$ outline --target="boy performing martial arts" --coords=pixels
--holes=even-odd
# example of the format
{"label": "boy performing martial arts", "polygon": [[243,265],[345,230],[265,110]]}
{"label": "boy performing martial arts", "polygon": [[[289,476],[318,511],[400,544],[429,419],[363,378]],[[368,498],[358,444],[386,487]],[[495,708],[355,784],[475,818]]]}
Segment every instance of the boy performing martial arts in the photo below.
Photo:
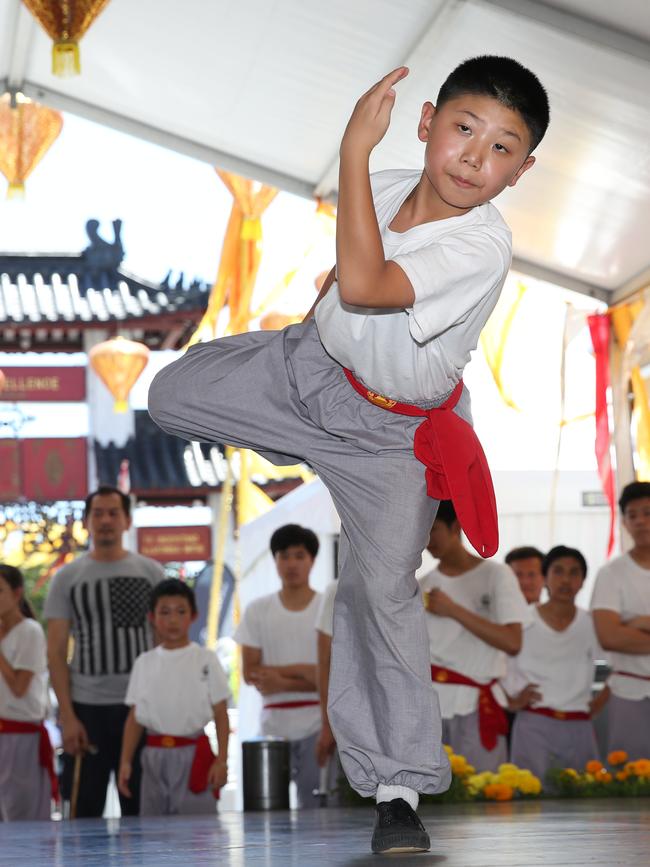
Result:
{"label": "boy performing martial arts", "polygon": [[442,746],[438,702],[431,684],[425,619],[415,575],[440,498],[455,499],[463,527],[481,554],[492,555],[497,547],[496,509],[485,459],[471,427],[469,397],[462,384],[462,372],[502,288],[511,260],[511,234],[490,199],[519,180],[535,161],[531,153],[543,136],[548,122],[548,100],[535,75],[509,58],[483,57],[464,62],[442,85],[435,108],[429,101],[423,107],[417,134],[425,144],[424,171],[388,171],[369,177],[369,156],[388,128],[397,83],[409,73],[405,66],[392,71],[359,99],[341,142],[336,246],[338,259],[319,293],[313,318],[283,331],[242,334],[199,345],[158,374],[150,390],[150,413],[162,428],[180,436],[253,448],[278,464],[307,460],[327,484],[341,519],[340,567],[329,692],[329,718],[346,775],[357,793],[378,800],[372,847],[375,852],[427,850],[430,841],[416,814],[418,792],[437,793],[449,787],[451,769]]}
{"label": "boy performing martial arts", "polygon": [[598,748],[591,718],[601,709],[608,696],[607,687],[592,700],[592,688],[596,660],[602,656],[590,614],[575,605],[575,599],[586,577],[587,567],[584,557],[578,550],[564,546],[555,546],[545,557],[542,568],[549,596],[548,602],[531,607],[532,620],[524,630],[523,643],[520,654],[509,662],[508,673],[502,684],[509,696],[511,709],[517,711],[512,734],[511,761],[520,767],[530,769],[542,782],[551,768],[569,768],[583,769],[588,761],[598,758]]}
{"label": "boy performing martial arts", "polygon": [[591,601],[594,622],[601,645],[608,653],[612,669],[609,684],[611,691],[608,716],[608,742],[610,750],[625,750],[631,760],[650,757],[650,482],[633,482],[623,488],[619,501],[624,526],[634,542],[630,551],[606,564],[598,573]]}
{"label": "boy performing martial arts", "polygon": [[[125,798],[131,798],[134,794],[131,781],[133,756],[145,729],[147,733],[142,758],[142,778],[140,796],[140,812],[143,816],[214,813],[218,790],[226,784],[229,729],[227,703],[230,693],[226,677],[215,653],[189,640],[189,629],[197,614],[194,592],[188,585],[177,579],[165,579],[152,590],[150,618],[160,645],[137,658],[130,677],[125,702],[131,708],[125,723],[117,787]],[[215,722],[219,755],[214,756],[204,728],[211,720]]]}
{"label": "boy performing martial arts", "polygon": [[[424,594],[431,659],[431,675],[439,698],[443,740],[479,771],[496,771],[500,764],[507,761],[507,718],[493,690],[506,672],[506,655],[516,655],[521,647],[522,627],[529,619],[528,607],[512,570],[503,564],[493,561],[483,561],[468,552],[461,542],[461,528],[451,501],[442,501],[431,530],[428,551],[439,560],[438,567],[420,581]],[[500,697],[505,705],[505,695]]]}
{"label": "boy performing martial arts", "polygon": [[234,637],[242,646],[243,675],[246,683],[255,686],[264,698],[260,729],[262,734],[285,738],[291,742],[291,777],[296,783],[299,808],[317,806],[314,794],[319,788],[319,770],[316,758],[316,742],[320,728],[320,706],[317,683],[317,651],[316,622],[322,596],[309,586],[309,576],[318,552],[319,542],[315,532],[298,525],[290,524],[279,528],[271,537],[270,546],[282,586],[280,592],[258,598],[249,604]]}

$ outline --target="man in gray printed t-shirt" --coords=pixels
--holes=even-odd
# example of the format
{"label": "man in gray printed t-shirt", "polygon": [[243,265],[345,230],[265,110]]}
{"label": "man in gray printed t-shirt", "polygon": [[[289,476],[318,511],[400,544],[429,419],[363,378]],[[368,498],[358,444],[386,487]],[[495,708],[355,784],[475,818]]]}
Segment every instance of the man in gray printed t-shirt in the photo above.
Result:
{"label": "man in gray printed t-shirt", "polygon": [[[124,721],[129,710],[124,704],[130,671],[137,656],[153,646],[148,617],[151,588],[165,577],[163,567],[152,559],[127,551],[122,544],[123,534],[130,526],[130,499],[114,487],[102,486],[86,499],[85,521],[92,541],[92,550],[59,570],[53,578],[45,607],[45,616],[48,620],[48,654],[51,682],[58,698],[64,746],[62,791],[65,797],[70,797],[75,755],[83,753],[76,814],[79,818],[102,816],[111,769],[117,774]],[[120,800],[123,815],[137,815],[139,811],[139,756],[134,764],[134,798]],[[72,659],[68,664],[69,636],[75,641]]]}

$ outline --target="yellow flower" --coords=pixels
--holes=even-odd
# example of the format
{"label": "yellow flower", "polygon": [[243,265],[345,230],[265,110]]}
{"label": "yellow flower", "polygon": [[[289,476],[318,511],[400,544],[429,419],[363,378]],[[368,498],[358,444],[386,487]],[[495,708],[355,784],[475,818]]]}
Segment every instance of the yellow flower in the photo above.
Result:
{"label": "yellow flower", "polygon": [[513,798],[514,792],[513,788],[505,784],[491,783],[484,788],[483,793],[486,798],[490,800],[503,801],[511,800]]}
{"label": "yellow flower", "polygon": [[510,771],[505,771],[498,774],[497,782],[505,785],[513,787],[517,787],[519,783],[520,779],[520,772],[516,770],[512,770]]}
{"label": "yellow flower", "polygon": [[571,778],[576,780],[579,779],[579,775],[577,771],[575,769],[571,768],[568,768],[564,769],[563,774],[564,775]]}
{"label": "yellow flower", "polygon": [[500,774],[505,772],[514,771],[520,771],[516,764],[510,763],[503,763],[497,767]]}
{"label": "yellow flower", "polygon": [[518,785],[519,791],[523,794],[540,794],[542,787],[540,780],[532,774],[529,777],[521,778]]}
{"label": "yellow flower", "polygon": [[618,751],[613,751],[608,754],[607,759],[608,763],[614,766],[618,765],[623,764],[628,760],[628,755],[625,751],[621,750],[616,750]]}
{"label": "yellow flower", "polygon": [[449,756],[453,755],[453,750],[451,746],[444,744],[443,743],[443,748],[444,750],[447,754]]}
{"label": "yellow flower", "polygon": [[466,760],[463,756],[453,754],[449,756],[452,772],[452,773],[458,776],[464,776],[469,773],[469,767]]}

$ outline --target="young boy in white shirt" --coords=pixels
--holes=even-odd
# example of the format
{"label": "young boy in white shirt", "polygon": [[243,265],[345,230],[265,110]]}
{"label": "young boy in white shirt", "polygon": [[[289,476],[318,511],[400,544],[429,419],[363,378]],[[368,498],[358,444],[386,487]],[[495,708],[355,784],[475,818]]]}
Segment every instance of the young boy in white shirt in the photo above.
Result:
{"label": "young boy in white shirt", "polygon": [[491,560],[484,561],[467,552],[461,541],[461,528],[451,501],[442,501],[431,530],[428,550],[439,562],[437,567],[420,581],[424,594],[431,661],[431,675],[438,696],[443,724],[442,739],[479,771],[494,770],[507,759],[507,721],[503,707],[505,700],[498,685],[499,679],[505,674],[506,656],[518,654],[521,646],[522,627],[529,619],[528,608],[515,576],[509,567]]}
{"label": "young boy in white shirt", "polygon": [[633,482],[623,488],[619,501],[624,526],[633,540],[632,550],[601,567],[597,576],[591,601],[591,608],[598,637],[610,660],[612,671],[609,681],[611,696],[608,711],[608,742],[610,750],[624,750],[632,760],[650,757],[650,482]]}
{"label": "young boy in white shirt", "polygon": [[568,768],[583,769],[588,761],[599,758],[592,718],[602,707],[609,694],[605,687],[594,700],[592,693],[596,660],[602,656],[590,614],[575,605],[575,598],[582,586],[587,573],[587,563],[579,550],[557,545],[544,558],[542,569],[549,598],[545,603],[531,607],[531,621],[524,629],[522,649],[514,659],[509,660],[508,673],[502,684],[510,699],[510,708],[517,712],[512,733],[510,760],[520,767],[529,769],[543,782],[550,768]]}
{"label": "young boy in white shirt", "polygon": [[[188,585],[178,579],[166,579],[152,590],[150,619],[159,642],[158,646],[137,658],[130,676],[125,702],[131,709],[125,722],[118,780],[118,788],[126,798],[134,795],[129,786],[133,756],[145,730],[146,739],[142,757],[142,778],[140,796],[140,814],[144,816],[183,814],[215,813],[218,790],[226,784],[229,729],[227,703],[230,693],[226,677],[215,653],[189,640],[189,629],[197,614],[194,593]],[[215,722],[219,755],[214,756],[204,728],[211,720]]]}
{"label": "young boy in white shirt", "polygon": [[317,805],[313,792],[319,791],[320,773],[316,758],[316,742],[320,728],[320,707],[316,670],[317,660],[316,621],[322,596],[311,588],[308,580],[320,545],[314,531],[294,524],[279,527],[271,536],[270,547],[282,586],[280,591],[257,599],[248,605],[234,637],[242,647],[243,678],[246,682],[259,690],[264,701],[260,724],[261,734],[287,738],[291,743],[291,777],[296,783],[299,807],[312,807]]}
{"label": "young boy in white shirt", "polygon": [[[440,498],[456,501],[464,530],[481,555],[492,556],[498,545],[496,507],[487,464],[471,426],[469,399],[461,375],[503,285],[511,260],[511,233],[490,200],[517,182],[535,162],[532,152],[543,137],[549,120],[548,98],[539,80],[511,58],[484,56],[466,60],[450,74],[438,92],[437,105],[425,102],[416,134],[425,145],[423,171],[398,170],[369,175],[369,156],[388,129],[397,83],[409,73],[405,66],[392,71],[359,99],[341,141],[336,244],[337,259],[306,322],[281,331],[240,334],[196,346],[157,375],[150,389],[149,410],[161,428],[179,436],[252,448],[279,465],[306,459],[327,485],[341,518],[340,583],[336,601],[328,713],[346,775],[358,794],[377,799],[373,852],[428,850],[431,842],[416,814],[419,794],[445,791],[451,779],[426,652],[426,628],[415,576]],[[385,702],[387,681],[391,683],[391,701]]]}

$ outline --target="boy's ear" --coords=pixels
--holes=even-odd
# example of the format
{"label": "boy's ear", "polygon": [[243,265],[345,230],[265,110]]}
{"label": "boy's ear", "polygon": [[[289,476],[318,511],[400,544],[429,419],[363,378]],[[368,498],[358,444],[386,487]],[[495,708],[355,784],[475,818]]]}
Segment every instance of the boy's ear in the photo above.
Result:
{"label": "boy's ear", "polygon": [[535,156],[529,155],[526,159],[513,178],[507,185],[511,187],[514,187],[522,175],[531,168],[534,164],[536,160]]}
{"label": "boy's ear", "polygon": [[428,139],[430,124],[436,112],[436,108],[432,103],[427,101],[422,107],[421,116],[418,127],[418,138],[425,143]]}

